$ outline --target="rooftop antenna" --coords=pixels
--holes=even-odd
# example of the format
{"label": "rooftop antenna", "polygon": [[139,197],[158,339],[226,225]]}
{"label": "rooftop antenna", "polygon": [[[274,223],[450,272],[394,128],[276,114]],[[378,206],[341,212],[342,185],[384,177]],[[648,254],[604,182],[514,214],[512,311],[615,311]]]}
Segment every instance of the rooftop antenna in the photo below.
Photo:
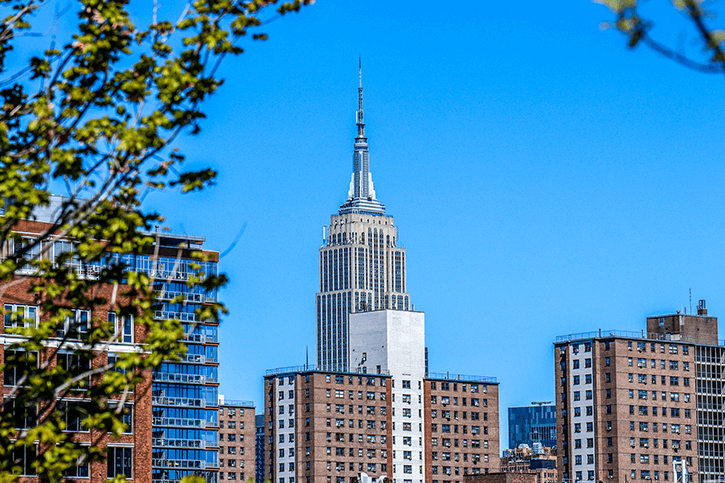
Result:
{"label": "rooftop antenna", "polygon": [[305,370],[307,370],[309,366],[309,352],[308,345],[306,345],[306,353],[305,366]]}
{"label": "rooftop antenna", "polygon": [[358,138],[364,138],[364,127],[363,104],[363,96],[362,77],[361,56],[359,56],[359,87],[358,91],[359,97],[359,108],[356,114],[356,123],[358,127]]}
{"label": "rooftop antenna", "polygon": [[689,313],[692,314],[692,291],[690,287],[689,292]]}

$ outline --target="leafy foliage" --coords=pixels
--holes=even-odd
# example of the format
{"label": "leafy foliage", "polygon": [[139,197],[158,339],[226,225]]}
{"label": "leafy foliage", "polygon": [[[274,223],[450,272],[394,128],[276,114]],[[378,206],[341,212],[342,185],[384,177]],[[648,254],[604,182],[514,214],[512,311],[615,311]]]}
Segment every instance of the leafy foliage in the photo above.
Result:
{"label": "leafy foliage", "polygon": [[655,51],[691,69],[706,73],[725,73],[725,54],[723,43],[725,39],[725,30],[710,28],[706,22],[715,19],[714,8],[715,0],[709,2],[710,8],[706,8],[704,0],[671,0],[671,9],[679,13],[679,17],[684,20],[685,24],[691,31],[701,48],[701,52],[693,58],[684,52],[683,48],[675,49],[668,47],[662,42],[653,38],[654,21],[642,12],[642,4],[648,3],[635,0],[593,0],[608,7],[615,15],[615,21],[603,24],[605,28],[615,28],[627,36],[629,48],[633,48],[639,45],[644,44]]}
{"label": "leafy foliage", "polygon": [[[129,271],[119,261],[123,255],[154,253],[153,225],[163,221],[161,214],[143,211],[141,201],[148,191],[179,187],[182,192],[196,191],[214,182],[215,171],[207,169],[195,172],[180,170],[185,157],[171,146],[178,135],[198,133],[204,114],[200,106],[223,84],[216,71],[223,57],[243,53],[238,41],[247,36],[263,41],[267,35],[256,31],[270,7],[277,10],[270,19],[298,10],[313,0],[295,0],[276,5],[276,0],[194,0],[170,19],[161,19],[155,2],[151,24],[141,27],[132,22],[127,0],[77,0],[73,36],[62,46],[56,45],[55,34],[46,50],[19,68],[9,53],[28,35],[34,34],[36,14],[49,4],[47,0],[0,0],[6,15],[0,26],[0,127],[0,299],[21,287],[39,308],[39,322],[22,311],[5,314],[7,331],[15,341],[6,351],[0,367],[9,388],[0,411],[0,482],[15,481],[20,473],[18,454],[34,453],[36,443],[41,456],[29,463],[41,481],[59,481],[80,463],[104,460],[104,451],[95,445],[79,446],[67,431],[70,407],[55,402],[71,393],[87,401],[72,408],[84,428],[118,436],[125,430],[123,401],[139,384],[148,383],[153,368],[184,353],[183,328],[179,320],[154,320],[154,273]],[[120,354],[116,361],[102,355],[119,336],[98,311],[107,308],[121,317],[132,316],[145,332],[142,351]],[[67,191],[58,210],[35,237],[22,237],[18,230],[40,210],[50,207],[52,189]],[[188,283],[210,291],[225,284],[226,277],[203,273],[204,254],[198,253],[199,263]],[[88,323],[67,323],[75,317],[72,307],[87,309],[94,315]],[[215,303],[200,308],[199,318],[216,318],[224,306]],[[59,252],[53,248],[56,240],[70,240],[69,249]],[[61,351],[65,356],[65,363],[58,362]]]}

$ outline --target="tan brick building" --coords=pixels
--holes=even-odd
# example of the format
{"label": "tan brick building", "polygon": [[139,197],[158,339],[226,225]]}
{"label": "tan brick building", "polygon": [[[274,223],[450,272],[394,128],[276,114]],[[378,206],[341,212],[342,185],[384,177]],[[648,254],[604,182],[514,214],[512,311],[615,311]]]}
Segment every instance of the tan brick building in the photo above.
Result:
{"label": "tan brick building", "polygon": [[250,401],[241,401],[227,400],[220,396],[219,411],[219,481],[244,481],[250,478],[254,478],[255,470],[255,411],[254,404]]}
{"label": "tan brick building", "polygon": [[499,468],[499,428],[498,383],[490,378],[442,374],[425,379],[425,395],[426,399],[425,412],[426,440],[426,481],[433,483],[460,482],[464,475],[497,472]]}
{"label": "tan brick building", "polygon": [[723,365],[725,361],[725,348],[717,340],[717,318],[709,317],[702,300],[697,315],[673,314],[647,318],[647,332],[603,331],[559,337],[555,345],[555,369],[557,396],[558,465],[563,479],[611,482],[638,481],[676,481],[675,471],[689,473],[689,481],[696,482],[722,479],[724,474],[725,443],[723,439]]}
{"label": "tan brick building", "polygon": [[[392,475],[395,458],[411,469],[403,469],[402,483],[419,477],[427,482],[462,482],[464,475],[498,471],[499,459],[498,384],[493,378],[452,375],[440,375],[424,382],[422,416],[424,427],[409,428],[410,436],[394,436],[393,431],[393,385],[397,383],[389,375],[325,372],[298,367],[270,371],[265,378],[265,474],[273,483],[355,483],[362,472],[374,478]],[[414,457],[425,462],[421,466],[406,463]],[[401,450],[393,450],[394,438],[400,438]],[[412,455],[416,448],[423,448],[422,455]]]}
{"label": "tan brick building", "polygon": [[265,377],[265,476],[275,483],[351,482],[362,472],[375,477],[387,474],[392,461],[391,440],[388,436],[391,420],[390,405],[390,377],[382,375],[319,372],[301,367],[273,371]]}

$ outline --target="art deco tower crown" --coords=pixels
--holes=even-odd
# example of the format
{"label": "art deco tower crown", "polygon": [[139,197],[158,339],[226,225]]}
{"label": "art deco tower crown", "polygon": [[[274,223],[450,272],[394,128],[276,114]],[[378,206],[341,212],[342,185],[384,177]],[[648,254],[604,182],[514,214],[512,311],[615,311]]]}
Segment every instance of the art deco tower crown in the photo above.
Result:
{"label": "art deco tower crown", "polygon": [[358,110],[356,115],[357,133],[354,144],[353,171],[348,198],[326,228],[322,246],[319,253],[320,285],[316,300],[317,326],[317,349],[318,367],[324,370],[349,371],[349,313],[384,309],[410,310],[410,299],[406,289],[405,249],[398,247],[398,231],[393,222],[393,218],[385,214],[385,206],[376,199],[370,171],[368,146],[363,118],[362,83],[360,74],[360,83],[358,91]]}
{"label": "art deco tower crown", "polygon": [[347,201],[340,207],[339,214],[356,213],[362,213],[374,215],[385,215],[385,206],[376,199],[369,163],[369,153],[365,129],[363,110],[363,93],[361,69],[361,61],[360,59],[359,70],[358,109],[356,113],[357,135],[355,139],[353,159],[353,172]]}

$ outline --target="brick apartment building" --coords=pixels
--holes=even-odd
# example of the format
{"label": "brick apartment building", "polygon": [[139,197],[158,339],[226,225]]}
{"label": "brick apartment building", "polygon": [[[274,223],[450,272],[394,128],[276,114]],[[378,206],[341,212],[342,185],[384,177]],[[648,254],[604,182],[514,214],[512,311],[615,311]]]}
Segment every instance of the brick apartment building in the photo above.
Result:
{"label": "brick apartment building", "polygon": [[363,472],[376,477],[387,474],[392,458],[389,430],[392,416],[390,411],[391,381],[389,376],[321,372],[300,367],[270,371],[265,378],[265,476],[276,483],[349,482]]}
{"label": "brick apartment building", "polygon": [[220,396],[219,409],[219,481],[245,481],[250,478],[254,478],[256,458],[255,421],[255,410],[253,402],[228,400]]}
{"label": "brick apartment building", "polygon": [[[201,475],[208,483],[217,482],[218,466],[217,374],[218,368],[217,320],[199,320],[195,309],[217,301],[217,292],[207,292],[199,286],[189,288],[187,281],[201,270],[208,275],[217,273],[218,252],[202,250],[203,237],[155,233],[155,244],[146,255],[110,255],[102,262],[90,264],[73,258],[68,264],[82,277],[93,277],[107,264],[123,263],[128,271],[144,272],[154,278],[154,289],[159,294],[154,306],[157,319],[179,319],[184,327],[188,352],[181,361],[165,362],[142,382],[127,400],[129,432],[116,440],[102,435],[99,443],[110,448],[107,464],[92,464],[91,468],[79,466],[77,476],[100,482],[121,473],[138,482],[161,483],[177,481],[187,474]],[[133,318],[117,317],[110,306],[99,306],[92,312],[82,307],[74,307],[75,322],[84,324],[94,319],[112,322],[119,337],[106,350],[98,351],[92,361],[79,361],[61,350],[53,363],[82,364],[99,367],[120,352],[139,352],[144,335],[142,326],[133,324]],[[28,318],[43,320],[38,304],[28,292],[33,271],[18,274],[27,277],[22,283],[7,287],[3,290],[0,302],[7,313],[20,311]],[[53,212],[57,211],[65,200],[59,196],[52,196],[50,208],[39,210],[35,221],[23,220],[13,230],[25,239],[32,239],[49,227]],[[44,257],[54,261],[57,254],[72,250],[72,240],[51,236],[44,244]],[[77,417],[68,422],[68,432],[77,433],[77,441],[96,440],[92,432],[84,431]],[[7,314],[5,326],[0,329],[0,359],[5,360],[5,348],[19,336],[4,333],[6,328],[12,321]],[[15,383],[16,376],[7,372],[3,375],[0,393],[7,394]],[[101,286],[97,295],[111,301],[111,287]],[[13,249],[11,240],[1,248],[0,257],[7,256]],[[79,392],[67,402],[82,403],[84,395]],[[193,253],[202,251],[208,258],[201,262]],[[23,471],[31,472],[30,467],[23,462]],[[180,297],[184,302],[171,304]],[[31,256],[42,253],[40,247]],[[40,354],[41,363],[46,355]],[[30,453],[24,461],[32,459]]]}
{"label": "brick apartment building", "polygon": [[499,431],[498,386],[494,379],[470,376],[454,376],[452,381],[448,374],[429,374],[425,381],[425,408],[426,446],[426,481],[439,483],[461,481],[463,475],[499,471]]}
{"label": "brick apartment building", "polygon": [[[397,395],[393,390],[394,385],[405,386],[405,380],[396,381],[391,376],[381,374],[328,372],[302,367],[271,370],[265,378],[265,470],[267,478],[276,483],[355,483],[362,473],[374,478],[393,475],[400,463],[400,483],[408,481],[445,482],[461,482],[464,475],[497,471],[499,463],[498,384],[491,378],[451,375],[439,375],[424,382],[422,418],[426,427],[412,422],[414,418],[406,410],[409,405],[412,413],[412,397],[406,398],[405,388]],[[410,423],[400,422],[401,435],[393,434],[394,414],[396,410],[402,418],[410,417]],[[403,407],[392,404],[395,395]]]}
{"label": "brick apartment building", "polygon": [[636,481],[676,481],[686,471],[690,482],[722,481],[725,475],[725,442],[723,438],[723,379],[725,360],[725,348],[717,337],[717,318],[708,316],[704,301],[700,301],[697,315],[673,314],[647,318],[647,332],[602,331],[558,337],[555,343],[555,366],[559,443],[558,466],[564,480],[613,482]]}
{"label": "brick apartment building", "polygon": [[[81,410],[84,401],[88,401],[87,394],[82,388],[71,389],[60,399],[38,407],[36,415],[41,416],[58,408],[65,414],[66,431],[73,434],[73,440],[82,444],[92,444],[109,449],[107,462],[96,462],[77,465],[72,476],[99,483],[118,475],[125,475],[137,482],[151,483],[152,397],[151,372],[124,400],[125,411],[124,420],[128,428],[122,436],[116,437],[84,428],[81,423],[83,418]],[[102,350],[94,351],[92,360],[85,359],[75,353],[72,347],[78,343],[71,340],[64,341],[61,333],[49,339],[49,349],[38,354],[38,364],[49,364],[49,369],[59,364],[67,368],[75,367],[92,369],[105,366],[121,353],[138,352],[146,333],[143,326],[134,324],[132,318],[117,318],[113,307],[108,304],[97,306],[93,311],[82,308],[73,308],[73,319],[66,323],[89,327],[93,319],[107,321],[113,324],[118,338]],[[5,361],[11,352],[7,347],[22,340],[22,335],[8,333],[7,329],[18,327],[19,321],[12,314],[17,313],[37,324],[47,320],[47,316],[40,311],[38,298],[31,291],[33,270],[26,270],[18,274],[19,283],[8,283],[1,292],[0,299],[4,313],[4,323],[0,328],[0,360]],[[30,463],[42,449],[27,448],[14,455],[24,481],[33,482],[36,474]],[[7,398],[19,382],[21,374],[9,370],[0,373],[0,396]],[[47,223],[36,221],[21,221],[14,229],[26,239],[36,236],[48,227]],[[64,249],[65,240],[51,238],[47,242],[48,250],[45,256],[53,260],[57,250]],[[99,289],[98,296],[111,300],[112,287],[104,286]],[[33,417],[17,418],[21,423],[17,429],[30,429]],[[0,248],[0,259],[14,250],[9,243]],[[119,404],[121,395],[109,397],[109,404]],[[5,410],[15,410],[14,405],[6,403]],[[102,375],[91,377],[89,384]],[[67,324],[64,329],[67,333],[71,329]]]}

